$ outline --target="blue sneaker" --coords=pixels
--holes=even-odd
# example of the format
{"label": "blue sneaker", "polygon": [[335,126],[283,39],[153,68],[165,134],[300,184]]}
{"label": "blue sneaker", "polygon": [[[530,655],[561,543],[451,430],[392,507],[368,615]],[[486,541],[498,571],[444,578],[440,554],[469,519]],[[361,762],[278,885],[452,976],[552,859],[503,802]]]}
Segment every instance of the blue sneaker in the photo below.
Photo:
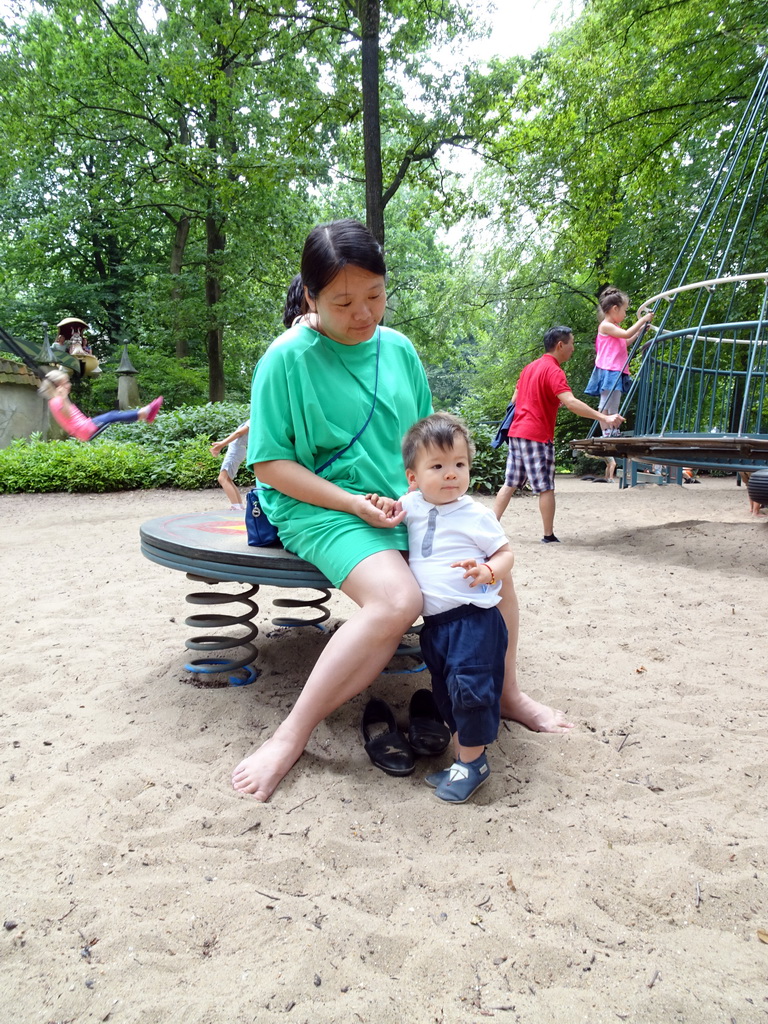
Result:
{"label": "blue sneaker", "polygon": [[429,774],[424,777],[424,781],[426,785],[434,789],[438,787],[440,783],[449,779],[450,773],[450,769],[446,769],[441,771]]}
{"label": "blue sneaker", "polygon": [[435,789],[435,796],[443,801],[457,804],[466,802],[487,779],[490,774],[486,753],[482,753],[476,760],[466,764],[457,759],[447,771],[448,778],[439,782]]}

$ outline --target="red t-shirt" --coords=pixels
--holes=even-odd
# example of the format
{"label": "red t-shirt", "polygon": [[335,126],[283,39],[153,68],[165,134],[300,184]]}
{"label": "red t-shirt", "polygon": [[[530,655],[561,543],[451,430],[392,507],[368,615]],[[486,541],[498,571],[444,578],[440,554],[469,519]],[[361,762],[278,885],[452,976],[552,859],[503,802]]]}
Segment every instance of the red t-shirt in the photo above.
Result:
{"label": "red t-shirt", "polygon": [[558,395],[571,390],[564,372],[556,358],[549,353],[545,353],[538,359],[529,364],[522,370],[517,386],[517,393],[514,419],[509,431],[509,436],[540,442],[553,441],[557,413],[560,406]]}

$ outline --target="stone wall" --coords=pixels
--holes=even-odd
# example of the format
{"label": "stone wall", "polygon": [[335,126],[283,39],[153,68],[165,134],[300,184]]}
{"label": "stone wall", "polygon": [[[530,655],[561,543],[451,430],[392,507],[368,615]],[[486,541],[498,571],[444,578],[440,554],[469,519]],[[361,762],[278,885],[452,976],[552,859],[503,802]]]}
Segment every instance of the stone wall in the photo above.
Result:
{"label": "stone wall", "polygon": [[48,436],[50,422],[47,402],[37,393],[38,379],[25,365],[8,360],[0,359],[0,449],[9,446],[12,440],[19,437],[27,437],[36,432],[41,432],[44,437]]}

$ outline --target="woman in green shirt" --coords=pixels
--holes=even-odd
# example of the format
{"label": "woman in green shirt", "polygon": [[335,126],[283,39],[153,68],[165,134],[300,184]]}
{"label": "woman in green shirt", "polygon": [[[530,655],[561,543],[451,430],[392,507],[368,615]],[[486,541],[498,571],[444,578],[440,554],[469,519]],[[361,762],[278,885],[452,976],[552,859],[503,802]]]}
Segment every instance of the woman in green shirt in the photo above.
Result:
{"label": "woman in green shirt", "polygon": [[[369,686],[389,662],[402,637],[421,613],[422,595],[402,553],[408,550],[403,511],[387,517],[366,497],[371,493],[397,498],[407,489],[401,454],[401,439],[411,425],[433,411],[426,376],[410,341],[398,332],[380,326],[386,306],[385,265],[381,247],[363,225],[350,219],[316,227],[305,242],[301,267],[307,317],[273,341],[254,371],[247,462],[266,489],[261,500],[285,547],[314,564],[360,608],[333,634],[309,676],[294,707],[270,739],[234,769],[233,788],[265,801],[301,754],[315,726],[337,708]],[[524,697],[514,686],[510,713],[532,728],[543,728],[524,707],[516,715],[513,704]],[[374,410],[356,443],[345,449]],[[512,635],[516,638],[517,606],[514,602]],[[341,451],[341,455],[325,468],[326,462]],[[510,642],[512,668],[515,643]]]}

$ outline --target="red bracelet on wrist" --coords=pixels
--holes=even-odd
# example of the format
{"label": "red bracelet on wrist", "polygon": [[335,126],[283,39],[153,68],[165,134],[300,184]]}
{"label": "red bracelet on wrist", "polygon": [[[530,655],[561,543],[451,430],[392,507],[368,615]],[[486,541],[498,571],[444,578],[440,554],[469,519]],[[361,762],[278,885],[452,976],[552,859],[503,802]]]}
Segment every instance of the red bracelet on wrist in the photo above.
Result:
{"label": "red bracelet on wrist", "polygon": [[491,566],[487,563],[482,563],[489,571],[491,575],[491,578],[488,585],[492,586],[496,584],[496,578],[493,570]]}

